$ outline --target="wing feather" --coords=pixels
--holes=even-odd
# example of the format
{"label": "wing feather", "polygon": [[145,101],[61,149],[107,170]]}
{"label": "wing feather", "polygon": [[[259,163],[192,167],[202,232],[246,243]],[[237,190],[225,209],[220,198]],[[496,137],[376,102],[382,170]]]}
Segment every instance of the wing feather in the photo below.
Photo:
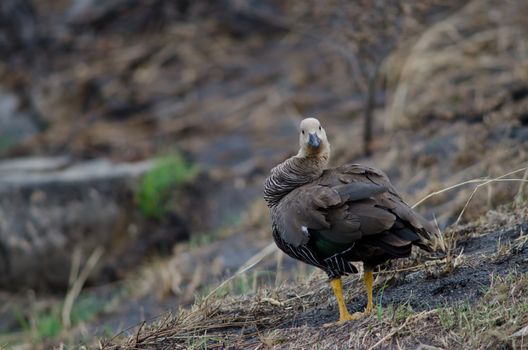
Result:
{"label": "wing feather", "polygon": [[[376,169],[355,164],[350,164],[336,168],[325,170],[318,180],[293,190],[281,200],[275,213],[282,239],[295,246],[306,244],[310,240],[309,231],[317,231],[323,238],[336,243],[346,245],[362,239],[378,235],[375,241],[382,240],[384,245],[391,246],[402,253],[410,243],[420,238],[418,232],[427,238],[432,226],[421,216],[415,212],[402,200],[385,174]],[[390,234],[391,227],[396,231]]]}

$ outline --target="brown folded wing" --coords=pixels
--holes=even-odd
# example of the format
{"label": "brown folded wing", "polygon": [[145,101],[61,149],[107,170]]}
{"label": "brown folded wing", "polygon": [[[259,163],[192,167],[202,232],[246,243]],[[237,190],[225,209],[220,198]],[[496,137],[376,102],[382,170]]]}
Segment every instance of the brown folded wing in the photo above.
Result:
{"label": "brown folded wing", "polygon": [[[432,226],[422,217],[405,204],[383,172],[369,167],[352,164],[326,170],[319,179],[311,183],[295,189],[282,199],[276,211],[278,225],[283,240],[296,247],[305,244],[309,241],[309,230],[316,230],[327,239],[345,246],[362,239],[376,235],[386,243],[392,246],[403,246],[424,238],[429,239],[433,231]],[[391,234],[393,230],[401,233]]]}

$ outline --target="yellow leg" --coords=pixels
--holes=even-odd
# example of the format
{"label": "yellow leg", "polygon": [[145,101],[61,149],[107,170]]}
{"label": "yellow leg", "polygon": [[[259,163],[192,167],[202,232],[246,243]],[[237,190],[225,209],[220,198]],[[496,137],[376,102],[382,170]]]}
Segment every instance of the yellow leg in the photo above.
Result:
{"label": "yellow leg", "polygon": [[[372,291],[373,287],[373,272],[367,269],[364,273],[364,282],[367,289],[367,294],[368,298],[367,305],[364,312],[358,312],[351,315],[348,310],[344,301],[342,283],[341,278],[335,278],[330,281],[333,291],[337,299],[340,317],[339,318],[338,324],[345,323],[343,322],[359,319],[371,313],[373,309],[373,295]],[[324,326],[332,325],[333,324],[328,324]]]}
{"label": "yellow leg", "polygon": [[353,319],[351,314],[349,313],[344,301],[343,293],[342,288],[342,282],[341,278],[335,278],[330,281],[332,288],[337,300],[340,315],[339,320],[338,322],[341,323]]}
{"label": "yellow leg", "polygon": [[373,272],[369,270],[365,270],[364,273],[364,283],[366,287],[367,291],[367,296],[368,298],[367,305],[364,312],[367,315],[371,313],[373,309]]}
{"label": "yellow leg", "polygon": [[[346,306],[344,301],[342,283],[341,278],[335,278],[330,281],[333,291],[336,297],[338,303],[339,313],[340,314],[338,324],[344,323],[344,322],[358,319],[362,317],[364,313],[358,313],[350,314]],[[331,323],[324,326],[330,326],[334,324]]]}

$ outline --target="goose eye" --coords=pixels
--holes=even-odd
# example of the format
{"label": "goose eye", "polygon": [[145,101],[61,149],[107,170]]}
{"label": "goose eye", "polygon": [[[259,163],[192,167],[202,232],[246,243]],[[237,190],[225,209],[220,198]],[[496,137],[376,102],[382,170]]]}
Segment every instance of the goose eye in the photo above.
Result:
{"label": "goose eye", "polygon": [[305,134],[304,130],[301,130],[302,134],[304,135]]}
{"label": "goose eye", "polygon": [[320,125],[319,128],[320,131],[322,129]]}

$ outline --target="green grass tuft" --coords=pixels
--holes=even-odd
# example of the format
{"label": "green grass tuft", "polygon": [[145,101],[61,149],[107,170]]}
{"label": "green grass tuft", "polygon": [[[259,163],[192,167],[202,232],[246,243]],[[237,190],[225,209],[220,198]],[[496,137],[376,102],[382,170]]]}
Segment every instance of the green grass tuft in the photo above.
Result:
{"label": "green grass tuft", "polygon": [[[63,331],[62,317],[61,313],[63,305],[62,303],[58,303],[53,306],[38,310],[34,310],[31,314],[26,314],[18,308],[13,309],[15,317],[19,324],[21,331],[20,336],[12,342],[17,343],[27,341],[41,341],[47,339],[51,339],[59,337]],[[91,295],[80,296],[74,305],[71,313],[72,325],[75,326],[83,322],[93,320],[99,312],[103,310],[107,302]]]}
{"label": "green grass tuft", "polygon": [[38,313],[35,318],[36,329],[37,333],[37,339],[53,338],[59,335],[62,329],[61,316],[59,310],[55,309],[48,313],[49,312]]}
{"label": "green grass tuft", "polygon": [[137,195],[137,200],[142,213],[149,218],[161,218],[167,211],[166,201],[169,193],[179,185],[192,179],[197,174],[197,168],[188,162],[179,154],[172,154],[158,159],[152,169],[142,178]]}
{"label": "green grass tuft", "polygon": [[378,301],[376,304],[376,313],[378,321],[379,322],[381,322],[383,314],[382,302],[384,289],[388,286],[385,284],[384,284],[379,291],[377,297]]}

